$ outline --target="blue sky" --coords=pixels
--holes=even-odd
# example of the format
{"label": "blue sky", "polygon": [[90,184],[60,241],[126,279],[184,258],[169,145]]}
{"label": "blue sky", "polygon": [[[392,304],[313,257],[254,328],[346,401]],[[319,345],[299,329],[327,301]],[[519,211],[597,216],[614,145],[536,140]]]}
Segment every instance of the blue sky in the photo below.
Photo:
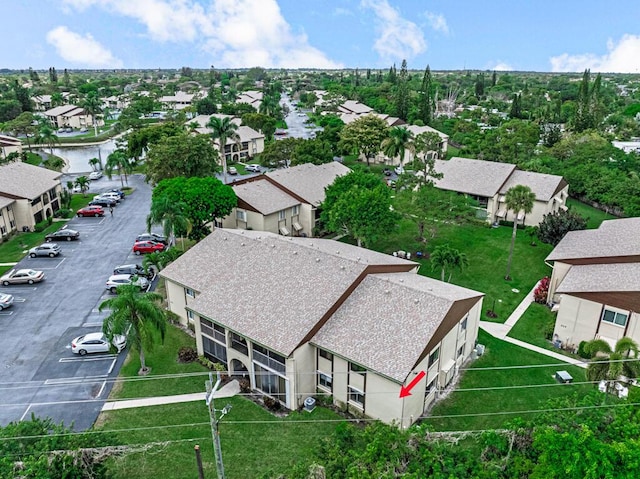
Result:
{"label": "blue sky", "polygon": [[407,58],[409,68],[423,70],[428,63],[432,70],[487,69],[525,71],[595,71],[640,73],[640,0],[619,0],[609,2],[598,0],[378,0],[5,0],[3,7],[3,52],[0,58],[0,68],[130,68],[179,68],[183,66],[198,68],[237,68],[259,66],[270,68],[386,68]]}

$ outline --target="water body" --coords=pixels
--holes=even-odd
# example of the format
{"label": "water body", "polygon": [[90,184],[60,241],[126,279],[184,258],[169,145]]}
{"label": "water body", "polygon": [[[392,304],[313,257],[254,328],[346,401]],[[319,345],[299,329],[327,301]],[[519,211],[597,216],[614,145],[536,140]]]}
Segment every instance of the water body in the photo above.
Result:
{"label": "water body", "polygon": [[[53,154],[66,160],[68,166],[63,172],[73,174],[88,173],[93,170],[88,161],[93,158],[101,158],[104,166],[108,156],[116,149],[115,140],[111,139],[102,143],[94,145],[73,147],[69,146],[61,146],[53,148]],[[49,152],[48,147],[44,151]]]}

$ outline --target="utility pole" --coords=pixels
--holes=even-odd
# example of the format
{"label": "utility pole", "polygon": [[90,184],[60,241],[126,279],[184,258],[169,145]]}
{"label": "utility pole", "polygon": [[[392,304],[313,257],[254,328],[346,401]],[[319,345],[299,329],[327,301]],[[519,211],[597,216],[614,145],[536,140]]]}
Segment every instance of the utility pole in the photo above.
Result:
{"label": "utility pole", "polygon": [[[218,479],[225,479],[224,466],[223,464],[220,440],[218,428],[219,421],[229,412],[232,406],[228,404],[221,410],[215,409],[214,402],[214,396],[220,385],[221,381],[220,372],[218,372],[217,381],[213,384],[213,374],[210,372],[209,379],[205,384],[207,392],[205,400],[209,411],[211,424],[213,441]],[[218,412],[222,413],[219,417],[215,416]]]}

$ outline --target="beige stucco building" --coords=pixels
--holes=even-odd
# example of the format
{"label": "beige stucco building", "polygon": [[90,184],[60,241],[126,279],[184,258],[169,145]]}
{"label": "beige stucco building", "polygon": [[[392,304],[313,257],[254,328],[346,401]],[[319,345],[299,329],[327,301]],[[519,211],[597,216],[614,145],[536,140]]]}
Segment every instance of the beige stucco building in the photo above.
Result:
{"label": "beige stucco building", "polygon": [[22,142],[17,138],[10,136],[4,135],[0,135],[0,158],[5,159],[12,153],[16,153],[18,154],[22,153]]}
{"label": "beige stucco building", "polygon": [[[247,160],[264,151],[264,144],[265,136],[261,133],[247,126],[241,124],[241,119],[228,115],[215,114],[211,115],[199,115],[195,117],[187,123],[187,127],[194,123],[198,123],[198,127],[194,129],[197,133],[209,135],[213,132],[207,125],[212,117],[224,118],[225,117],[231,118],[232,122],[239,126],[236,131],[240,140],[236,142],[228,140],[225,146],[225,155],[228,162],[237,162]],[[220,149],[219,144],[215,140],[214,145],[219,152]]]}
{"label": "beige stucco building", "polygon": [[[442,175],[442,178],[434,180],[434,185],[438,188],[468,195],[478,201],[479,207],[488,222],[494,223],[501,220],[516,221],[521,224],[536,226],[542,221],[544,215],[562,209],[566,209],[566,200],[568,196],[568,184],[561,176],[517,170],[516,165],[511,164],[464,158],[454,157],[447,161],[436,159],[435,170]],[[514,219],[514,213],[506,208],[505,197],[508,190],[517,185],[528,186],[536,196],[532,212],[526,215],[522,211]]]}
{"label": "beige stucco building", "polygon": [[[68,127],[77,129],[93,127],[94,123],[94,118],[88,111],[83,108],[73,105],[62,105],[43,112],[44,116],[48,118],[52,125],[56,128],[63,128]],[[102,118],[98,117],[96,119],[96,123],[98,127],[103,126],[104,122]]]}
{"label": "beige stucco building", "polygon": [[640,229],[640,217],[604,221],[597,230],[570,231],[549,255],[546,260],[553,263],[548,300],[558,312],[553,336],[570,349],[578,346],[581,341],[603,339],[612,345],[625,335],[640,343],[640,241],[637,236]]}
{"label": "beige stucco building", "polygon": [[0,227],[4,225],[7,233],[25,228],[33,229],[36,224],[51,216],[60,209],[61,173],[21,162],[13,162],[0,167],[0,210],[2,214],[0,221]]}
{"label": "beige stucco building", "polygon": [[313,236],[318,216],[318,208],[325,199],[325,188],[333,183],[337,177],[348,174],[351,170],[338,162],[331,162],[323,165],[304,164],[293,167],[276,170],[235,182],[231,185],[238,199],[238,205],[222,222],[223,228],[245,229],[266,231],[287,236]]}
{"label": "beige stucco building", "polygon": [[[335,404],[357,415],[406,426],[414,422],[456,376],[460,367],[470,356],[475,345],[482,305],[482,293],[417,275],[417,263],[331,240],[287,237],[263,232],[217,229],[160,273],[166,282],[169,309],[195,329],[198,352],[226,366],[231,374],[242,374],[249,378],[253,389],[280,400],[289,410],[301,407],[307,397],[323,395],[331,398]],[[408,396],[401,397],[400,391],[415,379],[419,378]]]}

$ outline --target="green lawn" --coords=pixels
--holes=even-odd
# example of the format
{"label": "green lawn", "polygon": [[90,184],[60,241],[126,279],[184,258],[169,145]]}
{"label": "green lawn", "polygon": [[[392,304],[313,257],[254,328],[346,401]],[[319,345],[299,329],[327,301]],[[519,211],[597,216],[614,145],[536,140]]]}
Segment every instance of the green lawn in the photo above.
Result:
{"label": "green lawn", "polygon": [[[139,378],[137,373],[140,367],[139,356],[137,352],[130,352],[128,357],[120,372],[119,378],[132,378],[136,380],[119,383],[112,391],[111,398],[129,398],[158,396],[182,394],[204,391],[204,384],[208,377],[208,369],[196,362],[190,363],[177,363],[177,351],[184,346],[195,348],[195,339],[173,325],[168,325],[164,343],[158,345],[151,351],[145,351],[145,363],[152,368],[150,374],[144,378]],[[199,373],[188,377],[165,379],[154,379],[167,374],[182,374]]]}
{"label": "green lawn", "polygon": [[[571,394],[583,395],[594,389],[594,385],[557,383],[553,376],[556,370],[566,370],[572,375],[576,383],[586,381],[584,369],[559,362],[551,358],[519,347],[495,338],[480,330],[478,342],[486,346],[486,353],[472,364],[470,370],[466,371],[456,389],[432,410],[431,416],[446,416],[467,415],[462,417],[425,418],[425,423],[433,426],[435,430],[474,430],[504,427],[505,423],[520,417],[532,418],[536,414],[509,414],[508,412],[537,410],[547,407],[547,401]],[[541,364],[558,364],[553,366],[545,367],[496,370],[487,368]],[[464,389],[483,388],[493,388],[524,385],[535,386],[526,388],[459,391]]]}
{"label": "green lawn", "polygon": [[[332,433],[341,418],[330,410],[318,407],[312,413],[302,412],[292,412],[285,418],[277,418],[261,407],[244,398],[235,397],[217,401],[215,406],[220,409],[227,404],[233,405],[231,411],[221,420],[219,430],[226,477],[230,479],[254,478],[271,471],[270,477],[276,477],[298,464],[311,462],[320,439]],[[120,442],[126,444],[140,444],[152,442],[177,441],[156,446],[144,452],[134,453],[108,461],[108,467],[114,479],[135,477],[139,479],[155,479],[159,478],[186,479],[197,477],[194,449],[195,443],[200,445],[206,478],[216,477],[216,473],[209,416],[205,403],[201,401],[188,403],[113,411],[102,413],[95,429],[104,430],[130,429],[144,427],[154,427],[154,429],[135,431],[130,430],[115,434]],[[183,425],[179,427],[155,428],[155,426]],[[303,422],[309,420],[328,420],[332,422]]]}
{"label": "green lawn", "polygon": [[599,227],[603,220],[610,219],[615,219],[616,217],[598,209],[592,207],[573,198],[568,198],[566,202],[568,207],[575,211],[587,219],[587,228],[591,229]]}
{"label": "green lawn", "polygon": [[469,266],[462,272],[454,271],[451,282],[455,284],[485,293],[484,310],[494,308],[498,316],[494,321],[503,322],[541,278],[552,272],[544,263],[544,259],[552,249],[551,245],[542,244],[532,247],[528,236],[520,229],[517,234],[511,273],[512,281],[504,281],[512,231],[509,227],[492,228],[484,224],[456,225],[443,225],[439,227],[435,238],[429,240],[426,245],[417,241],[417,228],[414,223],[408,220],[401,220],[397,230],[374,244],[373,249],[387,253],[399,250],[412,252],[412,259],[421,263],[419,273],[440,280],[440,271],[433,270],[428,259],[416,260],[415,252],[420,251],[424,254],[429,254],[437,245],[447,244],[465,254],[469,261]]}

